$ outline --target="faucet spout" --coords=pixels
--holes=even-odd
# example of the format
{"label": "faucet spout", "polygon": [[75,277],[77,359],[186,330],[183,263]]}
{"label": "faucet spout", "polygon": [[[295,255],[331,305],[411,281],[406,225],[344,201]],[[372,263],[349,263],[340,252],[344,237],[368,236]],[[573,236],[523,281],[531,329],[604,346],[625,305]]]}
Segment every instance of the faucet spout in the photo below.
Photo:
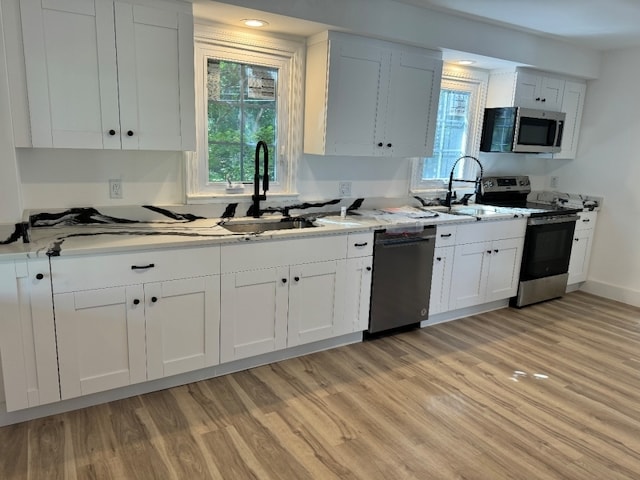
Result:
{"label": "faucet spout", "polygon": [[[268,170],[269,166],[268,147],[265,141],[259,141],[256,146],[254,161],[254,193],[252,196],[252,210],[254,218],[259,218],[261,214],[260,205],[260,200],[266,200],[266,193],[269,188],[269,181]],[[264,173],[263,174],[262,185],[263,193],[260,195],[260,153],[262,149],[264,163],[263,168]]]}
{"label": "faucet spout", "polygon": [[[465,155],[458,158],[454,163],[451,170],[449,178],[448,189],[445,204],[447,207],[451,207],[453,191],[452,187],[454,181],[458,182],[462,182],[473,183],[477,186],[482,183],[483,173],[483,167],[480,161],[475,156]],[[478,165],[480,169],[480,175],[475,180],[457,179],[453,179],[456,166],[460,160],[464,159],[471,159],[475,161]]]}

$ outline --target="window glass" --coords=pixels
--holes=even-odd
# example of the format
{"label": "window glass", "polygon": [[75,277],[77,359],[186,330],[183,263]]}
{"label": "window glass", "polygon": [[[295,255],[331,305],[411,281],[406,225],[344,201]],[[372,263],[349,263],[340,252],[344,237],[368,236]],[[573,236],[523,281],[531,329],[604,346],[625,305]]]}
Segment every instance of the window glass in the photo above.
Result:
{"label": "window glass", "polygon": [[209,182],[253,182],[255,146],[261,140],[267,143],[270,154],[270,167],[269,176],[272,181],[277,181],[277,145],[278,114],[277,101],[278,69],[208,58],[207,63],[207,90],[208,166]]}
{"label": "window glass", "polygon": [[[415,159],[414,164],[414,172],[412,180],[412,191],[445,188],[453,165],[458,158],[469,155],[477,157],[479,153],[480,133],[488,79],[488,72],[470,69],[460,69],[452,70],[447,68],[443,73],[437,119],[433,155],[428,158]],[[456,167],[455,178],[473,179],[477,174],[477,164],[472,161],[461,160]]]}

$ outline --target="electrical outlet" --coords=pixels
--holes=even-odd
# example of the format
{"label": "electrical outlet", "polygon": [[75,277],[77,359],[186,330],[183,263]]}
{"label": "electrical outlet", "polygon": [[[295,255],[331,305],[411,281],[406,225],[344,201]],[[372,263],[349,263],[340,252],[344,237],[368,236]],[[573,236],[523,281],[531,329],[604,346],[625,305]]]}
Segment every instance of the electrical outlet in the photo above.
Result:
{"label": "electrical outlet", "polygon": [[109,195],[111,199],[123,199],[122,181],[119,179],[109,179]]}
{"label": "electrical outlet", "polygon": [[344,181],[345,182],[339,182],[338,191],[339,189],[339,196],[342,197],[350,197],[351,195],[351,188],[352,184],[353,183]]}
{"label": "electrical outlet", "polygon": [[555,176],[551,176],[553,177],[550,177],[550,188],[558,188],[559,181],[559,177]]}

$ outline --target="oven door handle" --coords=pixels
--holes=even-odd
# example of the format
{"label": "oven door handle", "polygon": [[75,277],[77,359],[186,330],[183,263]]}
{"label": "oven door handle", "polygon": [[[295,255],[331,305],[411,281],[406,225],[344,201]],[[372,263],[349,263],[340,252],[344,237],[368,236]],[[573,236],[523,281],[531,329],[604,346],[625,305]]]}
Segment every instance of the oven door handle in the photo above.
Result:
{"label": "oven door handle", "polygon": [[575,222],[579,219],[579,215],[572,214],[570,215],[564,215],[545,217],[529,217],[527,224],[532,226],[539,225],[554,224]]}

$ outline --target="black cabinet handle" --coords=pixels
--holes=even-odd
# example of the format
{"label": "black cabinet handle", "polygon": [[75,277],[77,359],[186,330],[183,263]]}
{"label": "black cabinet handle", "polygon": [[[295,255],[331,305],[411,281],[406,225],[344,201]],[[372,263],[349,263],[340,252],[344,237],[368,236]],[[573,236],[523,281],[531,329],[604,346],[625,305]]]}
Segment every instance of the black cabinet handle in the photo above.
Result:
{"label": "black cabinet handle", "polygon": [[391,149],[392,145],[391,143],[387,143],[387,145],[386,145],[389,149],[390,147]]}
{"label": "black cabinet handle", "polygon": [[443,238],[447,238],[452,236],[452,233],[447,233],[449,234],[442,234],[440,235],[442,239]]}
{"label": "black cabinet handle", "polygon": [[151,264],[139,266],[137,265],[132,265],[131,268],[133,270],[141,270],[153,268],[155,267],[155,264],[151,263]]}
{"label": "black cabinet handle", "polygon": [[134,299],[133,302],[134,305],[138,305],[140,302],[140,300],[138,299]]}
{"label": "black cabinet handle", "polygon": [[372,267],[371,266],[367,266],[366,269],[367,271],[371,271],[372,269]]}
{"label": "black cabinet handle", "polygon": [[436,257],[437,262],[438,261],[441,261],[442,259],[442,257]]}
{"label": "black cabinet handle", "polygon": [[382,147],[383,145],[382,141],[381,143],[380,141],[377,145],[378,147]]}
{"label": "black cabinet handle", "polygon": [[368,242],[364,242],[362,243],[354,243],[354,246],[357,247],[364,247],[368,245]]}
{"label": "black cabinet handle", "polygon": [[579,238],[577,238],[573,239],[577,242],[579,241]]}
{"label": "black cabinet handle", "polygon": [[491,250],[487,250],[487,253],[490,254],[493,252]]}
{"label": "black cabinet handle", "polygon": [[498,253],[500,251],[498,249],[494,249],[494,253]]}
{"label": "black cabinet handle", "polygon": [[35,278],[38,280],[42,280],[44,277],[45,276],[41,273],[38,273]]}
{"label": "black cabinet handle", "polygon": [[584,219],[581,221],[585,223],[590,222],[590,219]]}
{"label": "black cabinet handle", "polygon": [[133,137],[134,133],[132,130],[128,130],[127,132],[127,136],[131,137],[132,135]]}
{"label": "black cabinet handle", "polygon": [[540,101],[545,102],[546,102],[546,98],[544,98]]}
{"label": "black cabinet handle", "polygon": [[151,296],[151,301],[152,303],[156,303],[158,300],[158,298],[154,296],[152,298]]}
{"label": "black cabinet handle", "polygon": [[541,101],[541,99],[542,98],[538,97],[534,100],[537,101]]}
{"label": "black cabinet handle", "polygon": [[110,129],[108,132],[108,133],[110,136],[114,136],[116,133],[117,132],[113,129]]}
{"label": "black cabinet handle", "polygon": [[296,282],[299,282],[300,278],[301,277],[295,276],[294,279]]}
{"label": "black cabinet handle", "polygon": [[287,279],[285,278],[283,278],[282,281],[283,284],[286,284],[287,283]]}

